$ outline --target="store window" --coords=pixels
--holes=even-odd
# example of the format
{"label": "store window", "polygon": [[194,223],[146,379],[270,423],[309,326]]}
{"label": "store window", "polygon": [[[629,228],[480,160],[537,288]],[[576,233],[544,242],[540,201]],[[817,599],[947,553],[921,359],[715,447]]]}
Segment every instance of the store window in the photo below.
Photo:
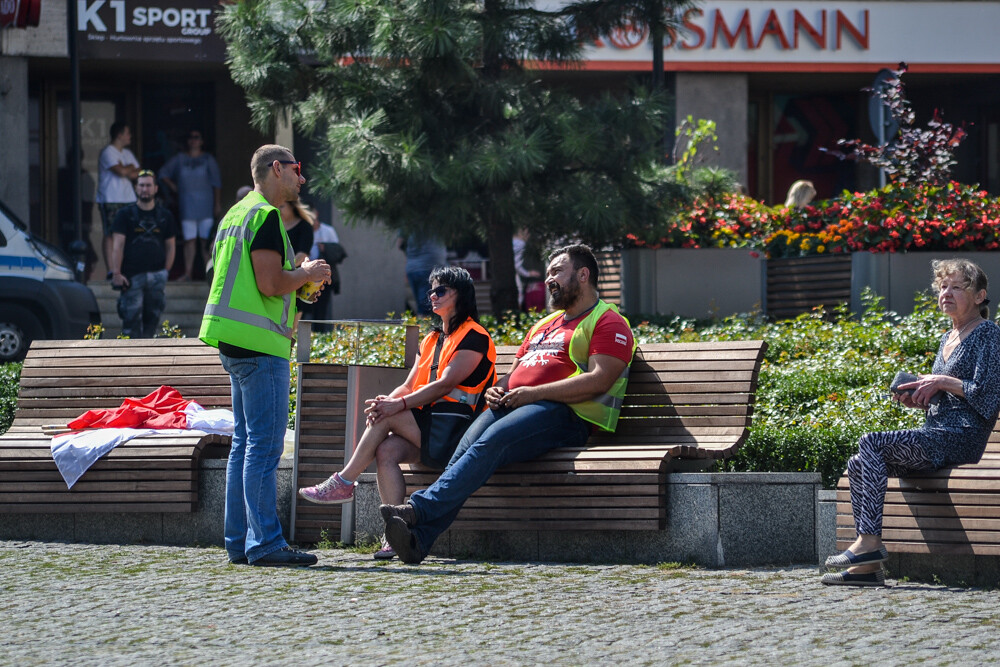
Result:
{"label": "store window", "polygon": [[774,94],[772,99],[771,156],[771,174],[770,203],[783,202],[789,187],[797,180],[805,179],[813,182],[819,198],[829,198],[854,187],[854,163],[842,161],[823,152],[819,148],[835,148],[839,139],[857,136],[856,110],[857,102],[855,95],[812,95]]}

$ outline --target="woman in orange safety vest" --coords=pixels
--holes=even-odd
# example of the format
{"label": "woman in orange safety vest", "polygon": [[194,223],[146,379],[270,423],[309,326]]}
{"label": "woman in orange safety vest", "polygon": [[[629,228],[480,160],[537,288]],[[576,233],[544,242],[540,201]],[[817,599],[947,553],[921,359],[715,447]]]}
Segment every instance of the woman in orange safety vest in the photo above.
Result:
{"label": "woman in orange safety vest", "polygon": [[[479,323],[474,284],[468,272],[462,268],[449,266],[435,268],[430,277],[431,290],[428,295],[434,314],[441,322],[421,342],[418,358],[405,382],[390,393],[366,401],[366,429],[346,466],[316,486],[299,489],[299,495],[306,500],[323,505],[352,501],[357,477],[375,460],[379,493],[383,504],[402,505],[405,495],[405,484],[400,463],[418,463],[442,469],[447,465],[462,435],[485,404],[483,394],[495,381],[496,350],[491,337]],[[375,555],[376,559],[390,559],[396,554],[383,539],[382,547]]]}

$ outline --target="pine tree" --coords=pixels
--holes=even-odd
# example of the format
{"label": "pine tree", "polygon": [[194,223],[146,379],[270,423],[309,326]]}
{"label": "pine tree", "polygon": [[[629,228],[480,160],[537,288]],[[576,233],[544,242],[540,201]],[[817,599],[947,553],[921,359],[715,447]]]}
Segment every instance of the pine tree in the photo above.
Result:
{"label": "pine tree", "polygon": [[257,0],[230,4],[218,20],[228,44],[232,79],[246,91],[255,124],[264,130],[282,113],[289,113],[296,128],[317,140],[321,164],[309,174],[312,188],[330,195],[349,220],[377,220],[404,233],[431,233],[447,243],[472,234],[487,240],[492,270],[491,298],[497,312],[517,307],[511,236],[517,227],[527,228],[538,242],[575,238],[596,246],[620,243],[631,222],[663,220],[670,212],[661,202],[676,200],[675,188],[662,165],[662,142],[669,116],[664,95],[635,88],[617,99],[609,94],[585,98],[543,83],[544,67],[577,67],[582,46],[573,6],[545,11],[524,0],[328,0]]}

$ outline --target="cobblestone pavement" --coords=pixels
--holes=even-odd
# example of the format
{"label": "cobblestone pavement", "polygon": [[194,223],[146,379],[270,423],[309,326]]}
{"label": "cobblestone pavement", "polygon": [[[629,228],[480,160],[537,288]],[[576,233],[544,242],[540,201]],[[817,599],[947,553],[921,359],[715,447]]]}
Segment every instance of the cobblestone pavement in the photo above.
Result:
{"label": "cobblestone pavement", "polygon": [[911,664],[925,659],[933,664],[982,664],[1000,660],[1000,592],[891,581],[886,589],[850,589],[821,587],[815,567],[713,570],[659,566],[498,563],[430,559],[422,565],[378,564],[368,555],[339,550],[319,550],[320,565],[306,569],[270,569],[228,565],[223,549],[0,542],[0,663],[15,665],[56,664],[92,665],[227,664],[581,664],[601,660],[630,664],[731,663],[767,664]]}

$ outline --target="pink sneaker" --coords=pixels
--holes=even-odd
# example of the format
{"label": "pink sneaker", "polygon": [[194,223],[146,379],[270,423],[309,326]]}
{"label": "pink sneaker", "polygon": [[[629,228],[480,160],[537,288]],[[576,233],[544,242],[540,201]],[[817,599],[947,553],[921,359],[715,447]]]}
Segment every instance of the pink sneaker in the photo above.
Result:
{"label": "pink sneaker", "polygon": [[354,493],[355,484],[349,484],[340,478],[339,474],[335,473],[325,481],[318,485],[299,489],[298,493],[305,500],[318,504],[337,504],[352,501]]}
{"label": "pink sneaker", "polygon": [[390,560],[396,556],[395,550],[389,545],[384,536],[383,537],[381,543],[381,548],[373,554],[373,558],[377,560]]}

